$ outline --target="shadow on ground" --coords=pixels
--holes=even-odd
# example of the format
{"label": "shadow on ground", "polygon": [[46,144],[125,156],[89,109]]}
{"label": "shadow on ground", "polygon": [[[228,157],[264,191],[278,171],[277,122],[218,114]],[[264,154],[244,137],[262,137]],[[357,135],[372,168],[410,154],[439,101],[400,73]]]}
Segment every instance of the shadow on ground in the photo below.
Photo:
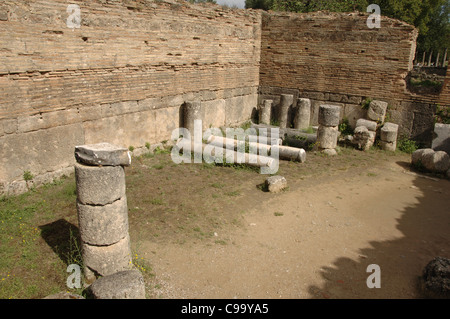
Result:
{"label": "shadow on ground", "polygon": [[[400,239],[384,241],[370,241],[370,247],[360,249],[358,261],[345,257],[335,260],[332,267],[321,267],[321,274],[325,283],[320,286],[310,286],[308,290],[311,298],[321,299],[326,298],[369,298],[373,299],[382,298],[424,298],[420,288],[419,279],[425,266],[436,256],[450,258],[450,216],[449,212],[450,200],[448,193],[450,182],[444,179],[438,180],[416,176],[412,187],[423,193],[417,197],[418,203],[404,208],[398,220],[397,228],[404,236]],[[372,264],[379,265],[381,288],[368,289],[367,280],[372,273],[367,271],[367,267]],[[405,163],[396,163],[405,168]]]}
{"label": "shadow on ground", "polygon": [[38,227],[41,229],[41,235],[44,240],[65,264],[69,265],[73,263],[79,263],[81,257],[79,228],[64,219],[60,219],[50,223]]}

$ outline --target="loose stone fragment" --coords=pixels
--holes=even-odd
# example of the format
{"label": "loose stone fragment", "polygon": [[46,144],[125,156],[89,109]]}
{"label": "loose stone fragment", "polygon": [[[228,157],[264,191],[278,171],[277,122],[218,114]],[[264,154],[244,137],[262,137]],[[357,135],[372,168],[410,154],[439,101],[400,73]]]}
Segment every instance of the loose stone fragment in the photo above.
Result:
{"label": "loose stone fragment", "polygon": [[281,191],[287,187],[287,182],[285,178],[281,176],[272,176],[268,178],[267,178],[265,183],[266,185],[266,187],[269,192],[276,193]]}
{"label": "loose stone fragment", "polygon": [[354,144],[361,150],[367,151],[368,150],[372,147],[375,141],[376,133],[376,132],[369,131],[365,126],[360,126],[362,127],[357,127],[354,132],[354,136],[352,140],[353,145]]}
{"label": "loose stone fragment", "polygon": [[425,267],[420,281],[423,294],[428,298],[441,299],[446,299],[450,298],[450,259],[441,257],[437,257],[430,261]]}
{"label": "loose stone fragment", "polygon": [[387,102],[374,100],[370,103],[369,108],[367,114],[368,119],[382,123],[384,122],[388,105],[388,103]]}

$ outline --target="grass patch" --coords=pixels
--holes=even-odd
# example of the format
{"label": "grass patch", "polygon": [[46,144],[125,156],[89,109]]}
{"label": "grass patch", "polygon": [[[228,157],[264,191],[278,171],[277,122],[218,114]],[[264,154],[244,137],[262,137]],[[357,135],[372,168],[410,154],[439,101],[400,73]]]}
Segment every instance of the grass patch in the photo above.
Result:
{"label": "grass patch", "polygon": [[280,212],[274,212],[274,216],[279,217],[280,216],[284,216],[284,214]]}

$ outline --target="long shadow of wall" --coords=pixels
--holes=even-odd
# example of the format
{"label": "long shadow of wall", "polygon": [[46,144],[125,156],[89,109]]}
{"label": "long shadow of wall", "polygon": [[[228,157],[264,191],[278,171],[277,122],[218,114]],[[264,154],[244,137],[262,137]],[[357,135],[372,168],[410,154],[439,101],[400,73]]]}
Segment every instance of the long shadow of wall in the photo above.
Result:
{"label": "long shadow of wall", "polygon": [[[417,199],[419,203],[404,208],[398,222],[397,228],[404,236],[400,239],[381,241],[370,241],[370,247],[360,249],[358,261],[345,257],[339,258],[333,263],[333,267],[321,267],[321,274],[325,283],[320,286],[309,286],[310,297],[314,299],[333,298],[362,298],[366,299],[389,298],[423,298],[419,283],[419,279],[425,266],[436,256],[450,258],[450,198],[444,191],[450,189],[450,181],[442,180],[438,182],[420,177],[416,177],[413,188],[417,187],[423,194]],[[367,272],[367,267],[372,264],[380,265],[381,281],[381,288],[368,289],[366,281],[373,272]],[[439,183],[439,188],[435,186]]]}

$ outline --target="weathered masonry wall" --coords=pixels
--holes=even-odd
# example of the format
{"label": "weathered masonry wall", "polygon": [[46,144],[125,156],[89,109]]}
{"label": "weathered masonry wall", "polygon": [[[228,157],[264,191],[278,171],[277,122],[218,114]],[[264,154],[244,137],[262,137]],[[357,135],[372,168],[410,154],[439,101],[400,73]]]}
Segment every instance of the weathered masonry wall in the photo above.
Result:
{"label": "weathered masonry wall", "polygon": [[260,100],[267,98],[275,99],[274,104],[278,103],[279,94],[284,93],[292,94],[296,97],[310,98],[312,104],[311,123],[316,126],[319,104],[328,103],[341,105],[343,111],[341,117],[346,117],[354,127],[357,119],[365,117],[365,111],[361,109],[361,102],[367,98],[383,100],[390,104],[389,112],[390,120],[400,125],[400,135],[414,138],[426,144],[431,142],[434,111],[437,96],[420,96],[410,93],[407,87],[408,74],[413,68],[414,53],[416,48],[417,29],[398,20],[382,17],[380,29],[368,29],[367,22],[368,15],[364,13],[318,13],[305,14],[275,13],[264,14],[262,20],[261,58],[260,79]]}
{"label": "weathered masonry wall", "polygon": [[257,101],[259,78],[261,14],[255,11],[229,10],[216,6],[189,5],[184,2],[107,0],[71,1],[81,7],[81,28],[69,29],[66,24],[68,2],[64,0],[7,1],[0,2],[0,192],[19,192],[27,185],[23,180],[23,172],[28,171],[45,181],[56,174],[74,169],[73,150],[75,145],[107,142],[125,146],[143,147],[147,143],[153,144],[170,139],[172,130],[180,126],[180,109],[184,101],[198,99],[202,101],[204,126],[216,127],[242,122],[249,119]]}

